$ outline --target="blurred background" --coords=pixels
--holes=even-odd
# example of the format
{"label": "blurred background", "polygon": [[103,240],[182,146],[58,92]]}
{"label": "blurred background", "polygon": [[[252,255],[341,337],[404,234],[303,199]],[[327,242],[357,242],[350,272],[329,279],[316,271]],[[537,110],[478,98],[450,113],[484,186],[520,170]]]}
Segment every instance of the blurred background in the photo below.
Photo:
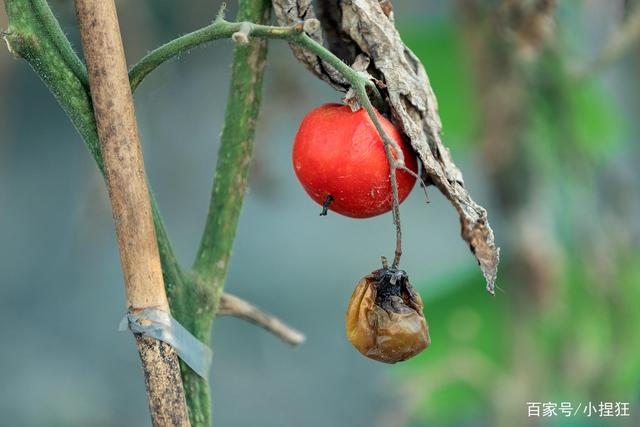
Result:
{"label": "blurred background", "polygon": [[[296,181],[290,162],[291,143],[304,113],[325,102],[338,102],[341,95],[307,73],[281,41],[271,42],[254,162],[226,289],[273,313],[306,333],[308,342],[293,350],[262,330],[234,318],[220,318],[214,326],[213,415],[216,426],[556,426],[640,425],[640,309],[640,192],[639,59],[640,5],[630,0],[560,2],[556,7],[545,1],[457,1],[394,0],[395,18],[403,39],[423,61],[439,101],[445,141],[465,175],[466,184],[475,200],[486,207],[503,254],[496,298],[486,295],[481,274],[459,234],[459,221],[451,205],[432,187],[429,206],[418,190],[402,205],[405,250],[402,265],[422,294],[434,344],[412,360],[391,367],[364,358],[351,347],[344,335],[344,311],[356,281],[379,266],[379,255],[391,255],[395,236],[390,214],[369,220],[355,220],[331,214],[324,218]],[[122,279],[106,189],[84,145],[58,105],[26,62],[12,58],[4,48],[0,52],[0,364],[0,415],[4,426],[150,426],[140,366],[130,334],[117,332],[117,324],[125,311]],[[229,80],[232,43],[222,40],[164,65],[142,84],[135,97],[148,174],[182,265],[191,265],[204,223]],[[211,22],[219,6],[219,1],[118,1],[126,53],[130,64],[157,45]],[[571,402],[575,416],[528,417],[528,402]],[[80,46],[72,1],[49,2],[75,46]],[[587,416],[582,410],[588,403],[629,402],[630,417]],[[7,28],[3,3],[0,26]]]}

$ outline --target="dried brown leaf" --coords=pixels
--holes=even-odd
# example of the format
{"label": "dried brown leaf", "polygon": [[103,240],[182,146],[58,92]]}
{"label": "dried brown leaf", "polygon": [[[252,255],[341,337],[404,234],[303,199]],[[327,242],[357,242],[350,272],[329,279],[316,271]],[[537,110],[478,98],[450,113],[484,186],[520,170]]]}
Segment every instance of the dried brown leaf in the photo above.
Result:
{"label": "dried brown leaf", "polygon": [[[449,150],[443,144],[440,136],[442,127],[437,108],[437,101],[424,68],[420,61],[402,41],[394,24],[390,0],[342,0],[336,1],[318,0],[321,23],[327,35],[329,48],[350,65],[359,55],[365,54],[372,60],[368,72],[387,85],[383,92],[389,105],[392,120],[410,140],[424,167],[425,182],[434,184],[452,204],[458,213],[461,224],[461,234],[476,257],[485,278],[487,290],[493,294],[499,259],[499,249],[496,245],[485,209],[473,201],[465,188],[462,173],[452,160]],[[310,0],[273,0],[279,25],[291,25],[309,17],[316,17],[312,9]],[[337,87],[344,89],[343,80],[338,84],[332,72],[315,56],[292,47],[297,58],[319,77]],[[314,37],[321,42],[323,36],[320,30]]]}

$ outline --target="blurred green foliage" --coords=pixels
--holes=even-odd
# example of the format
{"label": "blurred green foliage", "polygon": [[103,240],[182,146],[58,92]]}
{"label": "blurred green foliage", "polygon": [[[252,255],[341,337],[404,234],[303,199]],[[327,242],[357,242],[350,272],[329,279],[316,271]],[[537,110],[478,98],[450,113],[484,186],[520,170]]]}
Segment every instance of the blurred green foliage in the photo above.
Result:
{"label": "blurred green foliage", "polygon": [[425,396],[414,417],[431,421],[461,421],[481,412],[483,407],[490,404],[491,395],[485,390],[489,377],[496,367],[505,363],[506,345],[505,331],[501,327],[507,320],[506,299],[501,297],[491,298],[484,293],[484,280],[474,268],[447,276],[432,283],[417,286],[425,301],[425,314],[429,323],[432,345],[414,361],[399,365],[398,374],[404,381],[417,381]]}
{"label": "blurred green foliage", "polygon": [[[533,59],[517,62],[524,91],[524,118],[517,141],[511,141],[517,153],[506,177],[527,176],[519,190],[525,198],[506,202],[508,209],[490,217],[499,217],[497,241],[504,246],[498,285],[503,289],[494,299],[483,294],[484,280],[476,269],[460,272],[417,286],[422,294],[433,343],[424,353],[394,369],[407,412],[410,426],[439,425],[528,425],[571,426],[634,425],[634,418],[605,419],[582,416],[527,419],[527,401],[584,403],[606,401],[630,402],[632,410],[640,398],[640,335],[636,329],[640,322],[640,259],[636,241],[628,237],[628,212],[621,212],[612,200],[620,196],[618,187],[603,187],[604,176],[611,174],[610,163],[634,144],[631,124],[638,112],[625,110],[614,98],[611,85],[596,77],[575,78],[561,34],[572,30],[559,24],[558,40]],[[467,46],[459,24],[437,22],[429,25],[401,25],[402,37],[424,64],[438,98],[446,145],[452,146],[456,155],[472,154],[481,148],[482,116]],[[536,274],[529,273],[526,256],[519,252],[520,244],[530,244],[517,226],[525,217],[555,252],[545,252],[550,248],[531,246],[543,254],[544,263],[535,264]],[[538,272],[543,276],[543,290],[536,281]],[[501,189],[489,187],[494,196]]]}
{"label": "blurred green foliage", "polygon": [[[437,96],[439,111],[443,125],[443,135],[448,145],[455,150],[468,149],[472,147],[478,134],[480,121],[479,106],[473,79],[473,73],[462,29],[452,23],[438,22],[430,25],[406,24],[399,26],[403,39],[425,66],[431,83]],[[542,90],[537,95],[534,119],[539,127],[537,141],[551,143],[557,141],[552,135],[557,129],[554,123],[554,118],[565,117],[567,121],[579,125],[574,130],[577,141],[587,154],[594,158],[620,140],[623,133],[621,129],[624,124],[618,107],[606,95],[600,81],[591,79],[577,81],[569,79],[555,85],[553,79],[535,82]],[[562,66],[555,55],[551,55],[541,62],[541,71],[536,76],[543,76],[547,73],[558,74],[558,68]],[[558,115],[553,101],[560,91],[567,101],[562,114]]]}
{"label": "blurred green foliage", "polygon": [[[399,366],[395,371],[400,389],[410,383],[418,395],[410,425],[458,425],[473,421],[483,425],[494,425],[490,421],[495,415],[498,400],[509,391],[507,378],[518,376],[518,363],[513,363],[520,351],[514,347],[513,333],[527,334],[525,339],[533,343],[536,353],[530,355],[532,363],[531,370],[544,375],[540,382],[547,383],[530,399],[554,402],[568,401],[575,405],[590,401],[632,401],[637,398],[640,373],[640,341],[636,325],[640,324],[640,312],[634,307],[640,299],[640,258],[634,257],[618,261],[616,281],[595,290],[581,260],[571,260],[563,283],[557,283],[558,293],[544,310],[516,313],[512,301],[518,283],[508,283],[509,289],[492,298],[482,294],[484,281],[474,269],[452,274],[435,282],[418,286],[425,300],[425,313],[430,326],[432,345],[418,357]],[[547,425],[569,426],[604,425],[597,422],[588,425],[588,419],[578,416],[570,419],[552,418]],[[526,413],[526,402],[522,401],[519,409],[523,419]],[[519,425],[517,420],[511,420],[514,425]]]}
{"label": "blurred green foliage", "polygon": [[[623,119],[623,113],[604,88],[601,81],[596,79],[580,79],[572,78],[571,72],[561,58],[561,52],[553,50],[546,52],[530,72],[529,81],[531,100],[530,110],[532,114],[530,133],[535,142],[547,144],[549,150],[569,148],[574,155],[582,156],[592,161],[606,158],[606,153],[622,142],[623,131],[626,125]],[[552,157],[545,157],[541,161],[551,161]]]}
{"label": "blurred green foliage", "polygon": [[468,60],[465,56],[464,46],[461,33],[459,29],[445,23],[436,23],[428,26],[413,24],[401,25],[400,30],[403,40],[422,62],[427,70],[430,82],[437,95],[439,111],[443,124],[443,136],[448,145],[455,149],[468,147],[473,141],[474,136],[477,132],[479,117],[472,77],[469,68]]}

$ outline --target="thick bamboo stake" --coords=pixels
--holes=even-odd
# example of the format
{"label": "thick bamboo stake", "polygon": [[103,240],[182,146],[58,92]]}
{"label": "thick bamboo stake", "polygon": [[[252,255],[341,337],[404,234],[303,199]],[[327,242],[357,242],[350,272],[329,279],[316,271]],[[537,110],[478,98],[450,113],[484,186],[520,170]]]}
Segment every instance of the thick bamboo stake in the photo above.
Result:
{"label": "thick bamboo stake", "polygon": [[[92,99],[117,236],[125,284],[127,304],[130,310],[135,311],[145,308],[154,308],[170,312],[163,282],[160,260],[151,212],[151,207],[126,64],[114,0],[75,0],[84,54],[87,64]],[[153,426],[188,426],[189,423],[177,356],[174,349],[165,343],[144,335],[137,335],[136,340],[143,367]]]}

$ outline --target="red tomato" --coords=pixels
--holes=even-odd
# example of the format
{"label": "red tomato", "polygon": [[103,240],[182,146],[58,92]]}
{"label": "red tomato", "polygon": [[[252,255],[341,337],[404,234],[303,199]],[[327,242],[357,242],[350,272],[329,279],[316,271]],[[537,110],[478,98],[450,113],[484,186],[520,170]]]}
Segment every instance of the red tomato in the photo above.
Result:
{"label": "red tomato", "polygon": [[[360,218],[372,217],[392,210],[392,191],[390,179],[390,169],[383,143],[365,109],[354,112],[347,106],[335,104],[326,104],[308,113],[303,120],[296,136],[293,148],[293,164],[296,175],[304,188],[311,198],[321,205],[331,196],[330,210],[349,217]],[[414,153],[404,142],[400,132],[385,118],[377,114],[388,135],[397,142],[403,151],[406,167],[417,173],[417,163]],[[415,184],[416,179],[405,171],[397,170],[397,180],[400,203],[406,198]]]}

